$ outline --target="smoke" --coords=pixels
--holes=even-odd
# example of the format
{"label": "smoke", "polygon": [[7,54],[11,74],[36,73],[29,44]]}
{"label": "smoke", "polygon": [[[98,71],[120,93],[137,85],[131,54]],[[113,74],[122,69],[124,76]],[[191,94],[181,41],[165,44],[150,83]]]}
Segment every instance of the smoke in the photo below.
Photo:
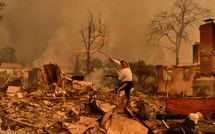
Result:
{"label": "smoke", "polygon": [[[1,13],[4,15],[4,20],[0,22],[0,48],[7,46],[13,47],[16,51],[17,57],[30,61],[34,61],[34,67],[39,67],[49,62],[57,64],[61,66],[67,66],[75,64],[76,51],[83,50],[84,46],[81,36],[79,32],[81,25],[86,23],[86,16],[90,10],[92,12],[96,15],[101,14],[103,21],[106,24],[110,31],[110,39],[108,47],[104,47],[102,51],[107,52],[112,57],[116,59],[125,59],[129,61],[137,60],[139,58],[146,60],[147,63],[160,64],[169,60],[169,58],[166,51],[161,51],[159,47],[148,47],[145,42],[142,35],[145,29],[147,24],[153,16],[156,13],[166,8],[171,5],[172,0],[166,0],[158,3],[157,0],[146,1],[136,0],[110,0],[106,1],[96,0],[84,0],[80,1],[74,0],[35,0],[21,0],[17,1],[5,1],[6,5]],[[186,58],[190,58],[190,56],[186,56]]]}
{"label": "smoke", "polygon": [[93,82],[93,87],[98,90],[103,87],[105,87],[105,83],[104,79],[105,81],[105,76],[103,75],[104,73],[102,69],[98,69],[98,70],[91,72],[88,76],[87,74],[86,81]]}

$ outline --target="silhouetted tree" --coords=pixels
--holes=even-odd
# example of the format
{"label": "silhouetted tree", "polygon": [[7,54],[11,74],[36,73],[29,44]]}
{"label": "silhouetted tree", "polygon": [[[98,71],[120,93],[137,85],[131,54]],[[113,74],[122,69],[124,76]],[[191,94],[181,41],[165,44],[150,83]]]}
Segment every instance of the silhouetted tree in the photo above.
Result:
{"label": "silhouetted tree", "polygon": [[92,67],[93,68],[97,68],[97,69],[105,67],[104,66],[102,60],[98,58],[93,58],[91,62],[92,64],[91,63]]}
{"label": "silhouetted tree", "polygon": [[143,60],[139,60],[136,62],[132,62],[130,63],[130,67],[132,71],[133,74],[137,77],[138,81],[138,83],[143,83],[147,78],[151,77],[155,77],[156,75],[156,70],[154,66],[150,64],[148,66]]}
{"label": "silhouetted tree", "polygon": [[[137,84],[144,88],[149,89],[149,88],[154,89],[156,76],[156,70],[154,66],[154,65],[149,64],[148,66],[143,60],[139,60],[136,62],[132,62],[130,63],[130,67],[132,71],[132,72],[137,78]],[[148,79],[153,79],[151,80]]]}
{"label": "silhouetted tree", "polygon": [[84,25],[82,25],[80,32],[85,46],[87,59],[87,74],[89,73],[90,69],[90,60],[92,56],[95,52],[99,50],[104,46],[108,44],[109,36],[109,31],[105,24],[102,21],[101,16],[100,14],[98,18],[96,18],[90,11],[87,17],[87,23]]}
{"label": "silhouetted tree", "polygon": [[[95,58],[91,57],[90,62],[91,63],[89,67],[89,68],[88,72],[89,70],[88,74],[89,73],[95,70],[96,69],[104,68],[104,66],[102,60],[98,59],[100,58]],[[83,70],[86,71],[87,70],[86,66],[83,66]],[[88,60],[84,60],[81,62],[85,64],[87,61]]]}
{"label": "silhouetted tree", "polygon": [[7,62],[12,63],[17,63],[18,61],[18,60],[15,54],[15,49],[11,47],[6,47],[0,50],[0,63],[9,63]]}
{"label": "silhouetted tree", "polygon": [[202,20],[206,17],[209,17],[211,12],[210,10],[205,8],[196,1],[192,0],[175,0],[172,7],[169,10],[160,12],[155,16],[148,27],[147,34],[149,41],[155,41],[155,44],[160,44],[160,40],[164,38],[165,38],[171,42],[172,46],[163,46],[169,49],[175,53],[176,57],[176,65],[180,64],[179,63],[179,52],[182,41],[188,41],[189,37],[188,30],[189,26],[193,26],[193,24],[194,24],[198,25],[200,20]]}

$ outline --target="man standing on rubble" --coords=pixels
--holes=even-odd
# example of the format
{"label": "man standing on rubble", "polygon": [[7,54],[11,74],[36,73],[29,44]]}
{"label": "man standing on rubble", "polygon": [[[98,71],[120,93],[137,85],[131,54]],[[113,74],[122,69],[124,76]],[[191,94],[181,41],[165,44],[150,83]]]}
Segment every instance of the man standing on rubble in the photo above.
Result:
{"label": "man standing on rubble", "polygon": [[121,66],[122,69],[120,70],[118,79],[122,82],[115,90],[117,95],[119,95],[120,91],[124,90],[125,92],[125,94],[126,98],[130,100],[130,91],[133,85],[132,80],[132,72],[131,72],[129,63],[125,60],[123,60],[119,61],[114,59],[110,57],[109,58],[110,60],[114,62],[120,66]]}

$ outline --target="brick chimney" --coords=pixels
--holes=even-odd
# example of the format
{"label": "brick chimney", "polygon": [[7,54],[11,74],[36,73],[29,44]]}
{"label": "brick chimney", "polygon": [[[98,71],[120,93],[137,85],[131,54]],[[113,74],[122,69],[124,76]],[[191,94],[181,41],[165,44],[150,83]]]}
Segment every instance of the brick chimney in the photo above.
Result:
{"label": "brick chimney", "polygon": [[197,64],[195,63],[200,64],[200,42],[196,42],[193,46],[193,64]]}
{"label": "brick chimney", "polygon": [[205,21],[205,24],[201,25],[200,26],[200,59],[200,74],[208,75],[212,75],[212,69],[215,68],[215,65],[212,64],[215,63],[215,59],[213,55],[213,52],[215,52],[215,25],[213,21],[213,19],[208,19],[203,21]]}

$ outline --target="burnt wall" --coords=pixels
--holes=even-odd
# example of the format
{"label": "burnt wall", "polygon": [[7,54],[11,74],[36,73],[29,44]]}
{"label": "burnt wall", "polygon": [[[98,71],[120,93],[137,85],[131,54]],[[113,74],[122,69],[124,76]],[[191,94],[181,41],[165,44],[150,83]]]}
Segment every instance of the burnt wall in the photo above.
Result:
{"label": "burnt wall", "polygon": [[[173,67],[172,70],[172,76],[173,74],[172,80],[165,80],[164,77],[165,73],[169,68],[164,67],[166,66],[157,66],[157,93],[167,93],[167,91],[170,96],[176,96],[174,95],[180,96],[184,95],[185,96],[192,96],[193,94],[193,82],[195,74],[196,69],[198,69],[198,66],[191,66]],[[189,70],[188,72],[189,74],[187,78],[185,80],[185,70]]]}
{"label": "burnt wall", "polygon": [[210,75],[209,76],[213,74],[213,70],[212,72],[213,68],[213,58],[211,52],[207,51],[201,51],[200,56],[200,74],[208,76],[206,75]]}
{"label": "burnt wall", "polygon": [[166,102],[167,104],[166,108],[168,113],[181,113],[187,115],[188,117],[190,113],[202,112],[201,113],[206,117],[211,119],[212,113],[215,109],[215,98],[194,98],[184,99],[168,98]]}
{"label": "burnt wall", "polygon": [[196,78],[193,82],[193,96],[196,97],[205,97],[209,96],[211,97],[215,97],[214,87],[215,83],[215,79],[212,77],[202,77],[200,78]]}
{"label": "burnt wall", "polygon": [[48,84],[49,85],[53,85],[51,84],[56,83],[60,86],[62,86],[62,79],[61,75],[62,73],[59,66],[55,64],[45,64],[47,65],[43,65],[44,73],[46,80]]}

